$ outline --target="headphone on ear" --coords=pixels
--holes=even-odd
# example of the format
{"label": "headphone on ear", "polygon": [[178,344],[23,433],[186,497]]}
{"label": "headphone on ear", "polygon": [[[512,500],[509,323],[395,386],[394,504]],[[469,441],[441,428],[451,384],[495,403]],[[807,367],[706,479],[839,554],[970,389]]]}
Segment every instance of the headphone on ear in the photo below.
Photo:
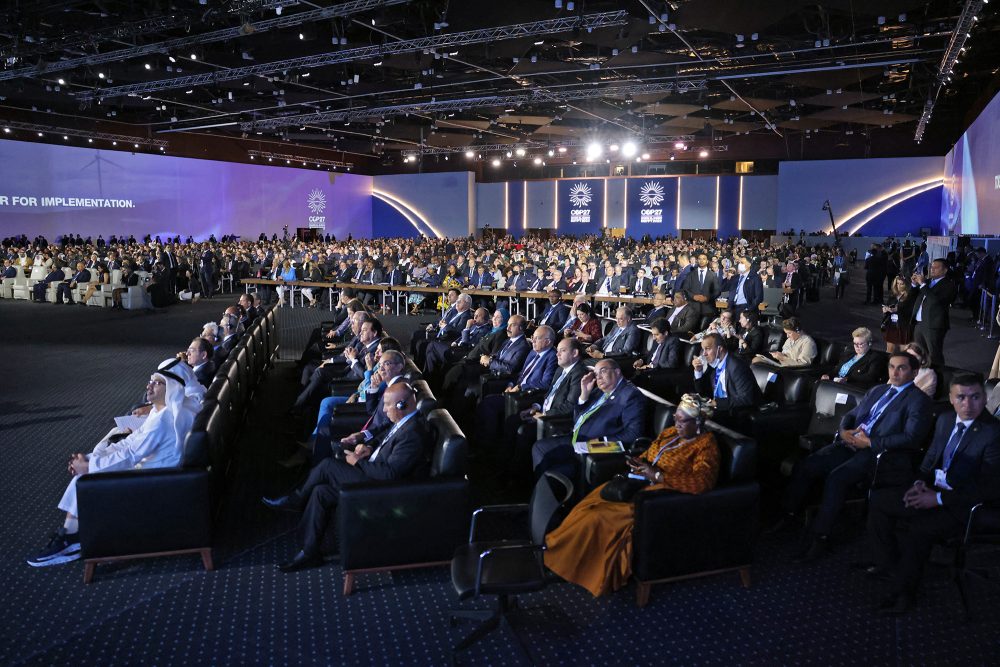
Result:
{"label": "headphone on ear", "polygon": [[406,405],[406,401],[405,401],[400,400],[395,403],[395,407],[397,410],[401,410],[405,409]]}

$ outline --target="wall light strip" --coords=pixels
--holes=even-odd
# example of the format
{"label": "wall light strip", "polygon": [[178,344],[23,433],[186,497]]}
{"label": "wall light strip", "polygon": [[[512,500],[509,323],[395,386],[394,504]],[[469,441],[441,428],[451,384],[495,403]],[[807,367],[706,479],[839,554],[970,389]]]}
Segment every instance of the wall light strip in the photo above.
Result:
{"label": "wall light strip", "polygon": [[509,231],[509,183],[505,181],[504,184],[504,229]]}
{"label": "wall light strip", "polygon": [[852,219],[862,214],[870,208],[879,204],[889,199],[914,189],[933,184],[943,184],[943,177],[936,177],[923,181],[909,183],[893,191],[883,194],[878,197],[865,202],[860,206],[852,210],[844,217],[840,221],[838,227],[844,228],[850,223]]}
{"label": "wall light strip", "polygon": [[739,187],[739,193],[738,216],[738,230],[742,231],[743,207],[743,198],[744,176],[740,176]]}
{"label": "wall light strip", "polygon": [[944,183],[931,183],[897,196],[884,199],[880,201],[878,206],[874,207],[870,213],[863,217],[860,221],[848,234],[853,234],[879,215],[899,204],[913,197],[941,186]]}
{"label": "wall light strip", "polygon": [[437,239],[445,237],[430,223],[425,215],[408,203],[385,192],[373,189],[373,195],[391,205],[399,211],[421,233],[425,234],[424,230],[420,229],[415,220],[411,219],[407,214],[411,215],[427,227]]}
{"label": "wall light strip", "polygon": [[554,229],[558,230],[558,210],[559,206],[558,189],[558,181],[553,181],[553,185],[554,191],[553,195],[554,207]]}
{"label": "wall light strip", "polygon": [[719,228],[719,212],[720,190],[721,177],[717,175],[716,180],[716,185],[715,208],[715,220],[714,229],[717,231]]}
{"label": "wall light strip", "polygon": [[678,234],[677,234],[680,239],[681,221],[681,177],[676,177],[677,185],[677,199],[675,221],[675,226]]}
{"label": "wall light strip", "polygon": [[523,227],[526,231],[529,227],[528,204],[527,181],[523,182],[523,196],[522,209]]}
{"label": "wall light strip", "polygon": [[628,179],[624,179],[624,183],[623,206],[623,229],[627,231],[627,213],[628,205],[627,207],[628,195]]}

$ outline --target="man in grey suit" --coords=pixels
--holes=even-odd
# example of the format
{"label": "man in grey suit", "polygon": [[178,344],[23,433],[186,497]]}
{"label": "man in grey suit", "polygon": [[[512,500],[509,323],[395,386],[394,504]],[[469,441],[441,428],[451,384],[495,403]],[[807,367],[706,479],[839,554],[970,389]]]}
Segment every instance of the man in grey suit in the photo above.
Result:
{"label": "man in grey suit", "polygon": [[[932,443],[920,466],[917,480],[908,488],[901,486],[877,489],[871,493],[868,530],[876,564],[867,571],[872,575],[890,577],[891,593],[878,610],[885,615],[901,615],[912,606],[925,563],[935,542],[962,535],[974,505],[1000,499],[1000,423],[984,408],[986,401],[982,377],[975,374],[960,374],[951,379],[949,398],[954,411],[943,414],[937,420]],[[905,528],[897,534],[897,527]]]}
{"label": "man in grey suit", "polygon": [[298,529],[303,537],[302,548],[291,560],[278,566],[282,572],[291,572],[322,564],[321,545],[330,514],[336,506],[341,485],[372,480],[396,480],[426,473],[431,439],[430,427],[416,408],[416,396],[411,386],[403,382],[397,382],[386,389],[383,398],[385,413],[393,425],[379,442],[365,442],[362,434],[353,434],[341,440],[342,445],[351,448],[344,452],[343,458],[327,458],[313,469],[302,486],[289,495],[277,498],[263,498],[264,504],[274,509],[304,512]]}
{"label": "man in grey suit", "polygon": [[638,328],[632,321],[631,309],[626,306],[620,306],[616,312],[616,326],[609,334],[590,346],[587,350],[589,356],[596,359],[601,359],[608,357],[621,359],[634,356],[638,351],[640,336]]}
{"label": "man in grey suit", "polygon": [[931,401],[913,382],[920,364],[906,352],[896,352],[889,359],[888,368],[889,383],[874,386],[857,405],[843,416],[835,442],[810,455],[796,466],[784,497],[785,523],[792,523],[796,512],[803,507],[814,484],[823,482],[823,492],[819,510],[809,527],[807,538],[796,557],[801,562],[814,561],[829,552],[828,536],[852,488],[873,476],[878,455],[882,455],[879,465],[880,477],[900,472],[899,468],[913,468],[907,457],[919,451],[931,428]]}

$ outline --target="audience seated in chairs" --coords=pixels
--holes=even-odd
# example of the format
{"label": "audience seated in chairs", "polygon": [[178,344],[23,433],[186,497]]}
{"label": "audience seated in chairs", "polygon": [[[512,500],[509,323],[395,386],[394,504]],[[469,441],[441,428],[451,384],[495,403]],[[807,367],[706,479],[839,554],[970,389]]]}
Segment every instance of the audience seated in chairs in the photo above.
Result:
{"label": "audience seated in chairs", "polygon": [[829,536],[852,488],[871,480],[877,469],[880,476],[909,475],[912,470],[911,457],[920,451],[931,428],[931,400],[913,384],[919,364],[906,352],[897,352],[888,359],[889,383],[877,385],[867,392],[864,398],[841,419],[839,430],[832,443],[812,454],[796,465],[783,500],[784,517],[772,531],[792,524],[796,513],[803,508],[814,485],[822,482],[823,491],[819,509],[808,529],[795,560],[809,562],[825,556],[830,550]]}
{"label": "audience seated in chairs", "polygon": [[588,303],[581,303],[574,305],[572,317],[568,318],[563,329],[563,335],[567,337],[573,337],[582,344],[587,345],[599,343],[603,336],[600,319],[593,315],[593,309]]}
{"label": "audience seated in chairs", "polygon": [[872,348],[872,333],[867,327],[859,327],[852,332],[852,342],[854,355],[841,364],[833,376],[826,374],[822,375],[820,379],[853,385],[863,389],[867,389],[876,384],[884,383],[887,379],[886,362],[885,355]]}
{"label": "audience seated in chairs", "polygon": [[184,440],[191,428],[203,394],[203,388],[197,382],[191,369],[176,359],[169,359],[161,364],[151,377],[146,390],[146,398],[153,407],[140,427],[133,431],[115,429],[99,442],[91,454],[79,453],[73,454],[68,463],[71,480],[57,507],[66,514],[63,526],[54,534],[47,546],[27,562],[33,567],[47,567],[76,560],[80,558],[79,517],[75,484],[81,475],[119,470],[176,466],[180,461]]}
{"label": "audience seated in chairs", "polygon": [[362,434],[353,434],[340,441],[347,448],[342,457],[327,458],[311,470],[305,482],[289,495],[277,498],[263,498],[265,505],[275,509],[304,512],[299,526],[302,537],[301,549],[292,559],[278,566],[283,572],[291,572],[322,564],[322,543],[329,519],[336,505],[340,489],[344,484],[376,480],[392,480],[425,476],[429,468],[429,453],[432,437],[430,426],[416,408],[415,394],[411,386],[401,382],[386,388],[384,398],[384,410],[391,424],[376,439],[366,442]]}
{"label": "audience seated in chairs", "polygon": [[178,353],[177,357],[185,361],[191,368],[196,379],[203,387],[208,388],[212,383],[216,370],[216,365],[213,359],[213,345],[203,337],[198,337],[192,340],[185,352]]}
{"label": "audience seated in chairs", "polygon": [[680,289],[673,294],[673,306],[667,318],[673,332],[679,336],[688,338],[696,332],[699,326],[701,318],[701,313],[698,307],[689,303],[690,295],[686,290]]}
{"label": "audience seated in chairs", "polygon": [[700,343],[702,354],[695,356],[692,361],[694,384],[699,394],[711,402],[715,413],[714,420],[737,431],[744,425],[744,411],[760,403],[760,390],[750,366],[740,357],[729,352],[721,335],[717,333],[710,333]]}
{"label": "audience seated in chairs", "polygon": [[[561,525],[546,537],[545,565],[566,580],[584,587],[596,598],[621,588],[630,577],[632,556],[631,544],[634,510],[631,496],[606,500],[608,486],[616,484],[617,480],[597,487],[573,509]],[[713,433],[703,431],[704,420],[711,414],[706,401],[695,395],[685,395],[677,407],[673,425],[664,430],[640,456],[627,459],[632,476],[639,478],[638,494],[648,490],[668,489],[687,494],[705,493],[713,488],[718,476],[720,455]]]}
{"label": "audience seated in chairs", "polygon": [[798,318],[790,317],[782,321],[782,325],[786,338],[781,351],[757,355],[754,359],[754,363],[764,363],[789,368],[810,366],[816,358],[818,351],[815,341],[808,335],[802,332],[802,327]]}
{"label": "audience seated in chairs", "polygon": [[753,360],[756,355],[761,354],[767,351],[767,337],[758,323],[758,316],[751,311],[745,310],[739,314],[740,333],[738,339],[738,346],[736,351],[739,356],[749,362]]}
{"label": "audience seated in chairs", "polygon": [[631,358],[637,353],[640,339],[640,333],[636,324],[632,322],[632,316],[631,309],[626,306],[621,306],[616,311],[616,325],[609,334],[587,348],[587,352],[590,357],[597,359],[608,357],[631,362]]}
{"label": "audience seated in chairs", "polygon": [[924,567],[936,542],[961,537],[966,528],[972,508],[981,503],[995,503],[1000,497],[1000,423],[985,409],[986,394],[981,375],[959,374],[951,380],[949,399],[953,409],[938,417],[930,447],[920,465],[916,481],[909,486],[892,486],[874,489],[871,494],[868,521],[869,538],[876,562],[867,573],[886,578],[890,581],[890,593],[878,609],[885,615],[899,615],[907,612],[913,605]]}

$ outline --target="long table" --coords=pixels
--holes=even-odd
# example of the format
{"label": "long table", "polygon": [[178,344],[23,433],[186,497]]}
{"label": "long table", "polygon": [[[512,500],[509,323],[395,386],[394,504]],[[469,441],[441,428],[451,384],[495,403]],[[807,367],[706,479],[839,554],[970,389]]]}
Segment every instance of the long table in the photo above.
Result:
{"label": "long table", "polygon": [[[394,299],[396,315],[400,315],[400,304],[407,300],[400,297],[414,293],[434,294],[446,294],[450,288],[413,285],[393,286],[386,284],[367,284],[336,282],[292,281],[252,278],[248,278],[241,281],[249,293],[251,286],[282,286],[292,288],[289,304],[294,308],[294,289],[311,288],[327,289],[329,294],[329,306],[332,311],[335,291],[348,287],[358,290],[379,292],[382,296],[382,305],[384,308],[387,296]],[[546,292],[530,291],[473,289],[462,289],[463,293],[473,296],[486,296],[495,299],[508,298],[510,312],[520,314],[521,300],[524,299],[525,315],[537,313],[536,300],[549,298]],[[654,300],[650,297],[621,294],[619,295],[588,295],[589,299],[604,306],[605,312],[610,304],[625,305],[652,305]],[[575,293],[565,292],[562,297],[564,301],[571,301],[576,297]]]}

